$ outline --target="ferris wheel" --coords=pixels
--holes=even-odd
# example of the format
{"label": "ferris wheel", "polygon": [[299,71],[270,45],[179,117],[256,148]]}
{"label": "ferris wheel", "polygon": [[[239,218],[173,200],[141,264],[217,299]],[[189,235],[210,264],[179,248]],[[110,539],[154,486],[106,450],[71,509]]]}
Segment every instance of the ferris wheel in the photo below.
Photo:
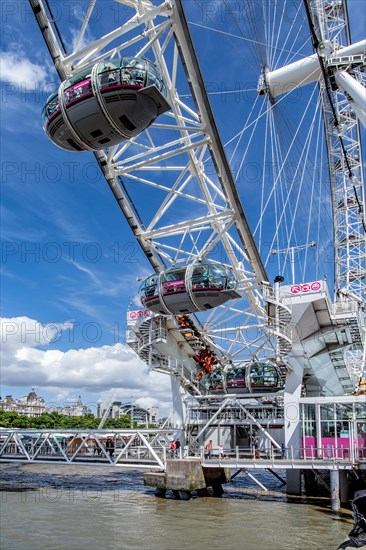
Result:
{"label": "ferris wheel", "polygon": [[[248,2],[236,10],[225,0],[215,13],[199,3],[187,5],[181,0],[120,0],[111,4],[122,9],[109,18],[104,2],[91,1],[83,17],[76,40],[54,19],[49,3],[29,0],[61,81],[43,109],[44,128],[52,143],[71,152],[92,152],[151,267],[151,275],[142,282],[139,291],[142,306],[152,313],[154,321],[144,316],[150,332],[140,334],[139,353],[149,364],[172,373],[182,370],[178,381],[198,395],[210,387],[225,392],[240,379],[247,390],[261,389],[266,378],[268,392],[283,386],[292,342],[290,326],[291,308],[280,288],[282,283],[294,284],[327,280],[331,293],[339,299],[364,304],[366,296],[365,259],[366,241],[360,124],[366,124],[365,77],[365,41],[351,44],[346,1],[309,0],[298,5],[274,2]],[[160,342],[169,334],[176,334],[168,360],[151,347],[151,330],[160,330]],[[207,40],[207,52],[194,49],[194,33],[200,33],[201,45]],[[105,25],[96,25],[92,14],[100,8]],[[357,344],[362,351],[365,338],[362,334]]]}

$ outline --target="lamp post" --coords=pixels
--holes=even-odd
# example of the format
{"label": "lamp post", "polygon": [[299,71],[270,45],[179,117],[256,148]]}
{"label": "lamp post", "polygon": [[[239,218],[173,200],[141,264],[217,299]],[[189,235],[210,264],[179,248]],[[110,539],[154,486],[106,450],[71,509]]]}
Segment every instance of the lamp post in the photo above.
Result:
{"label": "lamp post", "polygon": [[131,405],[130,412],[131,418],[130,416],[131,420],[131,429],[133,429],[133,396],[131,396]]}
{"label": "lamp post", "polygon": [[315,247],[317,243],[315,241],[311,241],[311,242],[303,245],[295,246],[290,246],[284,249],[278,250],[272,250],[271,253],[272,255],[281,254],[285,254],[286,256],[290,256],[291,269],[292,275],[292,284],[295,284],[295,251],[300,251],[310,247]]}
{"label": "lamp post", "polygon": [[[280,314],[279,310],[280,296],[280,284],[284,281],[284,277],[280,275],[277,275],[274,280],[274,285],[275,307],[275,328],[278,335],[281,329],[280,324]],[[280,347],[279,338],[277,335],[276,340],[276,360],[279,361],[280,359]]]}

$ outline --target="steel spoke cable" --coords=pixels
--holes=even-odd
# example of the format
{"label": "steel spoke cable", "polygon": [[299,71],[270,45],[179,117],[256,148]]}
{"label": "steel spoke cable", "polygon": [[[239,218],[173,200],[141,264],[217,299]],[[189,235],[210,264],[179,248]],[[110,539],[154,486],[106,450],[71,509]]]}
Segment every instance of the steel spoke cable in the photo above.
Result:
{"label": "steel spoke cable", "polygon": [[[272,24],[270,34],[270,42],[272,46],[271,49],[271,55],[269,61],[269,66],[272,67],[273,65],[273,58],[275,54],[276,50],[276,45],[278,48],[278,40],[281,33],[281,22],[287,6],[287,0],[283,1],[281,9],[279,9],[279,4],[278,0],[274,0],[274,4],[272,12],[273,16],[272,17]],[[281,11],[281,18],[279,22],[277,22],[277,16]],[[277,35],[277,39],[275,43],[275,35]]]}
{"label": "steel spoke cable", "polygon": [[[275,123],[277,126],[277,134],[279,128],[280,132],[285,126],[286,125],[282,122],[287,121],[287,117],[284,117],[284,121],[277,121],[279,122]],[[279,152],[278,143],[277,146],[277,157],[273,157],[272,163],[281,166],[281,163],[279,159]],[[264,217],[263,207],[263,203],[262,202],[261,212],[262,212],[260,220],[261,222],[261,226],[263,225],[262,221]],[[293,127],[289,127],[289,134],[292,135],[293,131]],[[286,189],[285,194],[289,191],[286,187],[286,180],[284,188]],[[297,142],[295,142],[293,149],[297,148]],[[279,142],[281,142],[281,137],[279,137]],[[285,141],[282,137],[282,141],[285,142]],[[305,220],[305,227],[307,223]],[[287,213],[285,212],[286,217],[287,217]],[[262,195],[264,191],[262,189]],[[282,198],[282,203],[284,202]],[[264,163],[262,164],[265,164],[265,160]],[[283,195],[283,190],[282,193]],[[306,203],[305,206],[306,208]]]}
{"label": "steel spoke cable", "polygon": [[[306,166],[309,176],[312,174],[311,180],[316,177],[322,184],[323,174],[321,173],[317,173],[317,166],[318,170],[323,167],[323,160],[318,164],[317,159],[320,154],[322,160],[325,152],[325,144],[323,124],[320,100],[319,96],[315,107],[318,119],[318,123],[323,137],[323,139],[318,141],[318,144],[314,145],[309,151],[309,161]],[[323,222],[323,230],[322,234],[325,235],[329,233],[329,228],[332,226],[331,219],[325,217],[326,212],[322,206],[321,210],[317,208],[317,213],[320,218],[322,224]],[[308,215],[308,204],[304,201],[303,208],[303,221],[301,221],[301,225],[304,223]],[[324,201],[327,196],[330,202],[330,189],[324,189],[324,192],[318,191],[319,192]],[[308,193],[311,194],[311,185],[309,185]]]}
{"label": "steel spoke cable", "polygon": [[[241,158],[238,170],[237,169],[237,174],[235,178],[236,182],[240,175],[243,164],[246,158],[247,153],[254,135],[257,125],[259,121],[259,117],[256,117],[248,140],[247,141],[246,148]],[[245,126],[242,131],[232,154],[229,162],[232,163],[234,157],[237,151],[237,149],[243,136],[245,131],[247,130],[247,126]],[[250,118],[254,108],[257,101],[258,96],[257,96],[251,112],[246,122],[247,125],[249,118]],[[260,110],[260,114],[263,109],[265,104],[263,102]]]}
{"label": "steel spoke cable", "polygon": [[[305,41],[301,41],[299,45],[298,44],[298,49],[292,55],[288,54],[282,64],[282,66],[286,66],[291,63],[296,61],[298,59],[304,57],[308,57],[309,54],[303,53],[302,52],[308,45],[311,46],[311,40],[308,36]],[[296,48],[296,42],[298,41],[299,35],[296,35],[293,40],[292,48]],[[275,68],[277,68],[279,64],[277,64]]]}
{"label": "steel spoke cable", "polygon": [[[271,250],[273,249],[274,243],[278,238],[278,228],[279,224],[278,219],[279,218],[278,211],[278,200],[277,202],[278,194],[278,189],[281,185],[283,174],[281,168],[276,178],[277,184],[274,189],[273,197],[274,201],[274,216],[276,224],[272,242],[268,248],[267,256],[265,261],[265,265],[267,265]],[[271,148],[273,163],[273,167],[278,165],[276,163],[277,158],[276,153],[276,136],[274,122],[274,116],[272,116],[271,121],[271,131],[273,137],[271,141]],[[277,255],[277,268],[280,273],[280,265],[281,263],[280,259],[280,255]],[[282,166],[280,163],[278,166]]]}
{"label": "steel spoke cable", "polygon": [[[258,52],[258,57],[261,64],[266,65],[268,58],[268,48],[262,45],[263,44],[259,43],[263,41],[259,39],[262,37],[263,33],[264,23],[262,26],[261,18],[257,16],[254,6],[258,7],[258,3],[256,4],[253,2],[249,2],[250,18],[250,22],[255,25],[256,31],[256,35],[258,42],[257,48]],[[261,4],[262,10],[262,14],[263,22],[265,16],[263,3]]]}
{"label": "steel spoke cable", "polygon": [[[199,27],[208,30],[234,38],[255,44],[267,47],[269,45],[264,42],[261,42],[257,40],[253,40],[245,37],[240,36],[218,29],[212,28],[202,24],[197,23],[190,21],[189,24],[193,26]],[[293,55],[297,55],[299,53],[294,51],[286,50],[282,49],[284,48],[277,47],[282,52],[284,51]],[[252,65],[251,65],[257,72],[258,66]],[[304,54],[300,57],[306,58],[308,54]],[[250,64],[247,58],[244,58],[246,63]],[[195,2],[198,0],[194,0]],[[236,47],[236,51],[238,51]],[[240,56],[243,57],[243,55]]]}
{"label": "steel spoke cable", "polygon": [[[280,168],[279,173],[277,177],[273,183],[273,186],[270,194],[267,200],[265,205],[265,209],[266,209],[269,203],[269,201],[272,195],[275,191],[278,183],[279,178],[282,173],[283,172],[286,161],[292,149],[293,144],[294,144],[300,130],[301,125],[307,113],[308,108],[311,100],[315,92],[315,87],[314,89],[310,99],[307,107],[302,115],[301,119],[294,135],[291,142],[287,152],[286,153],[282,166]],[[258,224],[255,230],[256,232],[257,230]]]}
{"label": "steel spoke cable", "polygon": [[[300,227],[304,226],[307,221],[309,231],[315,227],[320,223],[324,224],[322,233],[322,237],[327,236],[329,227],[331,227],[331,223],[326,224],[326,219],[324,207],[319,208],[314,198],[310,204],[311,208],[317,206],[316,211],[317,211],[318,221],[316,221],[316,214],[312,215],[309,209],[309,204],[306,202],[303,203],[298,218],[299,218],[298,225]],[[320,151],[321,158],[324,151],[324,147],[320,147],[320,142],[319,140],[313,144],[315,145],[308,144],[308,151],[313,150],[317,152]],[[303,196],[311,196],[315,189],[315,187],[308,190],[304,188],[309,186],[308,181],[304,179],[303,189],[304,189]],[[319,129],[322,130],[322,120],[320,110],[320,105],[318,105],[318,111],[317,116]],[[317,180],[316,168],[312,175],[311,182]],[[310,238],[309,233],[307,233],[307,239],[302,244],[308,243]],[[324,202],[324,193],[318,191]],[[315,159],[314,163],[314,167],[316,167],[317,163]],[[307,156],[310,158],[309,152]],[[321,183],[322,178],[319,178]],[[318,244],[319,240],[317,240]]]}
{"label": "steel spoke cable", "polygon": [[[302,122],[304,119],[306,114],[312,98],[315,92],[315,87],[312,93],[307,106],[305,110],[302,115],[301,119],[293,135],[292,140],[288,149],[278,176],[282,173],[284,166],[285,163],[288,157],[289,156],[296,138],[300,131],[301,126]],[[264,209],[265,210],[267,209],[269,202],[273,193],[274,193],[277,183],[277,178],[276,178],[273,184],[273,186],[270,194],[268,198],[267,199]],[[255,231],[257,231],[258,225],[257,225],[255,229]]]}
{"label": "steel spoke cable", "polygon": [[[311,223],[311,221],[309,218],[309,210],[307,202],[303,202],[303,204],[299,204],[299,209],[300,207],[298,218],[301,217],[301,211],[303,212],[302,219],[303,217],[303,221],[300,222],[300,218],[298,223],[298,227],[302,227],[307,225]],[[304,196],[312,195],[311,194],[311,188],[308,193],[304,191]],[[303,186],[308,186],[307,180],[304,179]],[[307,148],[310,153],[310,143]],[[277,125],[281,128],[283,128],[282,124]],[[305,166],[303,170],[309,171]],[[317,174],[313,172],[313,178]],[[310,158],[310,154],[306,155]],[[319,148],[315,148],[316,151]],[[285,192],[288,192],[287,188]],[[306,138],[311,139],[311,135],[310,138]],[[288,204],[291,205],[291,203]],[[318,110],[319,112],[319,107]],[[319,119],[319,114],[318,117]]]}
{"label": "steel spoke cable", "polygon": [[272,45],[269,40],[268,33],[268,27],[269,15],[270,11],[265,9],[265,6],[263,6],[263,19],[264,39],[267,46],[266,47],[265,52],[266,50],[266,55],[258,65],[260,68],[268,66],[270,62],[270,57],[272,49]]}
{"label": "steel spoke cable", "polygon": [[[302,5],[303,4],[299,3],[294,19],[295,21],[299,20],[299,25],[292,25],[292,29],[296,30],[292,39],[292,42],[287,52],[283,51],[288,55],[282,60],[282,66],[287,66],[295,58],[301,57],[303,55],[307,56],[309,54],[301,54],[301,50],[303,50],[305,46],[311,42],[308,32],[300,41],[300,36],[303,31],[303,22],[301,19],[301,15]],[[289,32],[285,39],[284,48],[291,39],[292,34]],[[278,61],[274,68],[278,67],[280,59]],[[295,45],[300,42],[298,46]]]}
{"label": "steel spoke cable", "polygon": [[[277,100],[276,101],[275,105],[269,104],[269,105],[265,112],[261,113],[258,117],[259,118],[266,116],[267,112],[270,111],[288,98],[288,97],[292,92],[292,90],[284,94]],[[231,144],[230,143],[236,139],[241,135],[241,131],[239,131],[228,141],[223,145],[226,147]],[[247,129],[249,129],[252,125],[257,124],[257,120],[256,120],[247,125]],[[208,157],[203,161],[206,162],[211,159],[209,158],[211,157]],[[305,79],[299,83],[299,88],[303,83]]]}
{"label": "steel spoke cable", "polygon": [[[282,180],[282,185],[280,184],[278,193],[281,193],[282,210],[284,219],[280,226],[282,226],[282,237],[278,236],[279,241],[281,241],[290,245],[291,243],[291,236],[288,229],[289,225],[288,218],[294,219],[295,214],[292,210],[291,187],[287,185],[288,174],[286,170],[284,170],[280,183]],[[284,126],[281,120],[278,120],[276,124],[280,129],[280,133],[276,133],[276,143],[277,163],[279,167],[284,162],[282,152],[286,150],[286,145],[284,148],[283,145],[287,141],[283,138],[284,130]],[[292,163],[291,159],[294,157],[296,165],[300,166],[301,159],[298,161],[298,155],[292,151],[286,163],[287,165]],[[284,264],[286,264],[288,252],[284,259]],[[295,149],[297,146],[297,140],[294,144]],[[286,202],[287,197],[290,197],[290,200]],[[296,172],[292,179],[294,180],[296,176]],[[282,113],[277,113],[279,119],[280,115]]]}
{"label": "steel spoke cable", "polygon": [[[239,37],[236,35],[221,30],[217,28],[213,28],[197,23],[193,22],[189,22],[189,24],[198,27],[217,32],[221,34],[226,37],[228,41],[231,46],[244,61],[244,63],[250,65],[255,71],[255,66],[249,62],[249,56],[244,56],[240,49],[235,46],[232,40],[229,40],[229,38],[239,38],[248,42],[252,42],[251,38],[250,40],[243,37]],[[204,14],[206,18],[210,20],[213,25],[215,25],[215,23],[207,12],[202,5],[198,0],[194,0],[194,1]]]}
{"label": "steel spoke cable", "polygon": [[[316,179],[315,175],[317,171],[317,164],[315,164],[311,184],[311,195],[309,203],[309,210],[308,223],[306,235],[305,244],[310,242],[310,232],[312,228],[313,230],[312,223],[313,218],[312,213],[313,209],[315,206],[314,202],[315,192]],[[320,142],[322,125],[322,121],[320,115],[318,118],[318,125],[315,144],[315,151],[322,151]],[[305,280],[308,251],[308,248],[305,248],[304,259],[302,274],[302,280]],[[319,226],[320,222],[320,212],[318,212],[317,227]],[[319,157],[315,157],[315,161],[316,163]]]}
{"label": "steel spoke cable", "polygon": [[[253,35],[256,38],[249,42],[248,43],[248,47],[251,52],[253,59],[257,58],[257,62],[259,62],[259,56],[258,49],[252,46],[258,44],[258,38],[257,34],[255,30],[255,26],[253,25],[254,31]],[[238,30],[242,38],[247,38],[243,33],[228,3],[228,0],[224,0],[224,3],[227,9],[227,11],[230,15],[233,22],[235,26]],[[247,26],[248,35],[251,36],[251,30],[252,29]],[[250,2],[244,6],[250,7]]]}
{"label": "steel spoke cable", "polygon": [[262,216],[264,200],[265,186],[266,177],[265,179],[266,172],[265,170],[267,153],[268,135],[268,131],[270,111],[269,113],[268,111],[265,127],[264,143],[262,163],[261,191],[260,214],[259,239],[258,237],[259,245],[259,250],[262,250],[262,245],[263,215]]}
{"label": "steel spoke cable", "polygon": [[[278,209],[282,215],[283,219],[276,217],[276,222],[279,230],[275,232],[275,238],[276,242],[290,244],[291,238],[288,227],[289,227],[289,223],[288,218],[294,215],[291,211],[292,202],[291,197],[291,186],[287,187],[287,174],[285,169],[281,174],[275,195],[278,196],[280,205]],[[283,153],[287,149],[282,145],[286,142],[283,139],[283,130],[281,122],[279,119],[281,114],[277,112],[273,118],[274,134],[274,138],[273,140],[275,152],[274,163],[280,167],[285,163]],[[278,266],[278,271],[282,274],[286,265],[288,252],[284,255],[283,268],[281,271],[281,256],[277,254]],[[272,254],[272,246],[267,253]],[[279,127],[280,132],[276,131]]]}
{"label": "steel spoke cable", "polygon": [[[323,122],[321,111],[320,99],[318,98],[316,109],[317,109],[318,123],[322,133],[322,140],[319,141],[319,145],[311,148],[311,152],[315,154],[310,156],[310,149],[309,152],[309,163],[313,162],[314,167],[312,177],[311,179],[316,178],[319,183],[319,188],[317,191],[319,198],[322,202],[320,207],[317,201],[314,200],[314,206],[316,206],[316,212],[322,226],[321,236],[324,238],[329,239],[329,230],[333,227],[331,215],[329,217],[329,211],[325,211],[323,206],[325,197],[328,197],[330,203],[330,188],[327,189],[322,187],[323,181],[323,177],[322,173],[317,173],[316,168],[315,170],[317,156],[320,154],[321,161],[318,164],[320,168],[324,165],[323,157],[325,152],[325,146]],[[303,205],[303,216],[304,222],[308,214],[308,205],[305,201]],[[309,175],[310,175],[312,168],[310,164],[308,168]],[[319,237],[316,241],[320,243]],[[310,219],[308,223],[312,223]],[[303,221],[299,224],[302,225]]]}
{"label": "steel spoke cable", "polygon": [[[272,41],[273,41],[276,33],[276,41],[275,41],[271,51],[272,51],[272,55],[269,61],[269,66],[273,68],[273,58],[278,47],[278,42],[281,34],[284,15],[287,5],[287,0],[285,0],[284,3],[283,9],[281,10],[281,14],[280,21],[276,30],[274,26],[273,25],[272,38],[273,36]],[[277,6],[277,1],[276,4]],[[275,17],[274,20],[275,22]],[[285,43],[284,46],[285,48]]]}
{"label": "steel spoke cable", "polygon": [[[230,90],[224,90],[216,92],[207,92],[208,97],[209,96],[220,95],[237,94],[243,92],[255,92],[258,90],[255,88],[236,88],[238,89]],[[192,98],[192,94],[184,94],[179,96],[182,98]]]}
{"label": "steel spoke cable", "polygon": [[[257,95],[253,105],[249,114],[241,131],[237,134],[239,138],[229,159],[229,162],[230,166],[236,153],[237,149],[244,134],[248,127],[248,123],[252,116],[254,110],[257,104],[259,95]],[[257,118],[256,119],[254,122],[256,122]]]}
{"label": "steel spoke cable", "polygon": [[[235,149],[234,152],[234,154],[236,150],[239,143],[239,140]],[[261,216],[261,221],[263,218],[263,216]],[[262,228],[262,224],[261,222],[261,226]]]}
{"label": "steel spoke cable", "polygon": [[[325,92],[333,115],[334,120],[334,124],[336,127],[339,126],[339,122],[336,109],[334,103],[329,83],[329,79],[324,62],[318,52],[318,58],[321,70],[323,76],[323,80]],[[312,37],[314,49],[316,53],[318,48],[320,41],[316,34],[314,24],[311,17],[309,6],[307,0],[303,0],[308,19],[310,30]],[[348,175],[350,179],[353,177],[353,172],[350,165],[346,148],[342,137],[339,134],[339,139],[341,146],[344,158],[348,171]],[[366,227],[364,227],[364,228],[366,232]],[[357,193],[356,196],[357,199]]]}
{"label": "steel spoke cable", "polygon": [[[286,170],[283,171],[279,179],[279,184],[275,193],[276,198],[278,194],[281,198],[281,210],[284,220],[282,224],[280,219],[277,218],[277,208],[276,211],[276,227],[278,226],[282,234],[280,237],[277,230],[274,236],[276,241],[290,244],[290,237],[288,233],[287,218],[288,214],[287,212],[291,207],[291,198],[288,202],[288,209],[286,206],[286,199],[284,199],[284,193],[287,197],[291,197],[291,189],[286,191]],[[273,116],[273,140],[274,150],[273,157],[275,165],[281,167],[284,163],[282,152],[282,143],[281,134],[276,131],[277,127],[282,131],[282,127],[278,120],[279,116]],[[278,262],[280,265],[280,256],[278,253]],[[284,266],[286,263],[286,255],[284,261]],[[274,113],[274,115],[279,115],[279,113]],[[271,248],[268,253],[271,254]],[[283,192],[284,188],[286,192]]]}
{"label": "steel spoke cable", "polygon": [[[289,237],[289,241],[291,241],[292,236],[295,230],[296,216],[297,211],[301,195],[303,189],[303,185],[305,176],[305,170],[303,170],[299,182],[297,193],[295,208],[292,218],[292,223],[290,232]],[[309,149],[312,143],[311,136],[314,130],[314,123],[315,119],[314,117],[310,127],[310,132],[309,137],[306,148],[304,148],[303,156],[299,160],[299,170],[301,163],[303,157],[307,158],[309,151]],[[293,180],[295,180],[297,173],[296,173]]]}

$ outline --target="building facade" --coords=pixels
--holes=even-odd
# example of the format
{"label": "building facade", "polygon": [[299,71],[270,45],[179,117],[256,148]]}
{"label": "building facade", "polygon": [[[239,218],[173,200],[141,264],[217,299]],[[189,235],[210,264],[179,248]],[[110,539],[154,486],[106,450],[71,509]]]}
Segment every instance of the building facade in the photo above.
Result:
{"label": "building facade", "polygon": [[101,402],[98,405],[98,410],[97,414],[100,419],[106,414],[106,418],[111,418],[116,419],[126,414],[132,417],[134,421],[140,424],[150,424],[159,425],[159,407],[142,408],[139,404],[130,402],[128,403],[123,403],[120,401],[115,401],[107,405]]}
{"label": "building facade", "polygon": [[82,403],[81,396],[78,397],[77,401],[71,404],[60,406],[55,405],[47,406],[43,397],[37,395],[33,387],[32,390],[29,394],[18,399],[14,398],[11,394],[4,398],[0,398],[0,409],[1,409],[7,412],[15,412],[20,415],[31,417],[36,417],[45,412],[55,412],[61,415],[74,416],[74,417],[87,415],[92,413],[91,409],[90,409]]}
{"label": "building facade", "polygon": [[6,396],[4,399],[0,398],[0,408],[7,412],[15,412],[21,415],[31,417],[35,417],[39,416],[46,411],[45,402],[44,398],[36,394],[33,387],[31,392],[29,394],[18,399],[14,399],[11,395]]}

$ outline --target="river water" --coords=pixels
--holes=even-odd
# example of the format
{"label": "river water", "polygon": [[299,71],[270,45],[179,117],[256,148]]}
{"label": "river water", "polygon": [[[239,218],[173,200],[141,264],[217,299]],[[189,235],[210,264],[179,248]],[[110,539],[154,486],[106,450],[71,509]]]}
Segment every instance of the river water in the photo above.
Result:
{"label": "river water", "polygon": [[268,473],[260,478],[270,490],[265,493],[244,476],[239,474],[231,484],[226,484],[223,498],[194,498],[189,501],[179,501],[173,498],[155,498],[154,489],[143,486],[143,473],[109,468],[53,465],[27,465],[3,464],[0,469],[1,493],[1,525],[0,550],[217,550],[335,550],[354,524],[348,510],[336,515],[330,511],[327,499],[312,502],[301,498],[290,502],[285,496],[280,482]]}

